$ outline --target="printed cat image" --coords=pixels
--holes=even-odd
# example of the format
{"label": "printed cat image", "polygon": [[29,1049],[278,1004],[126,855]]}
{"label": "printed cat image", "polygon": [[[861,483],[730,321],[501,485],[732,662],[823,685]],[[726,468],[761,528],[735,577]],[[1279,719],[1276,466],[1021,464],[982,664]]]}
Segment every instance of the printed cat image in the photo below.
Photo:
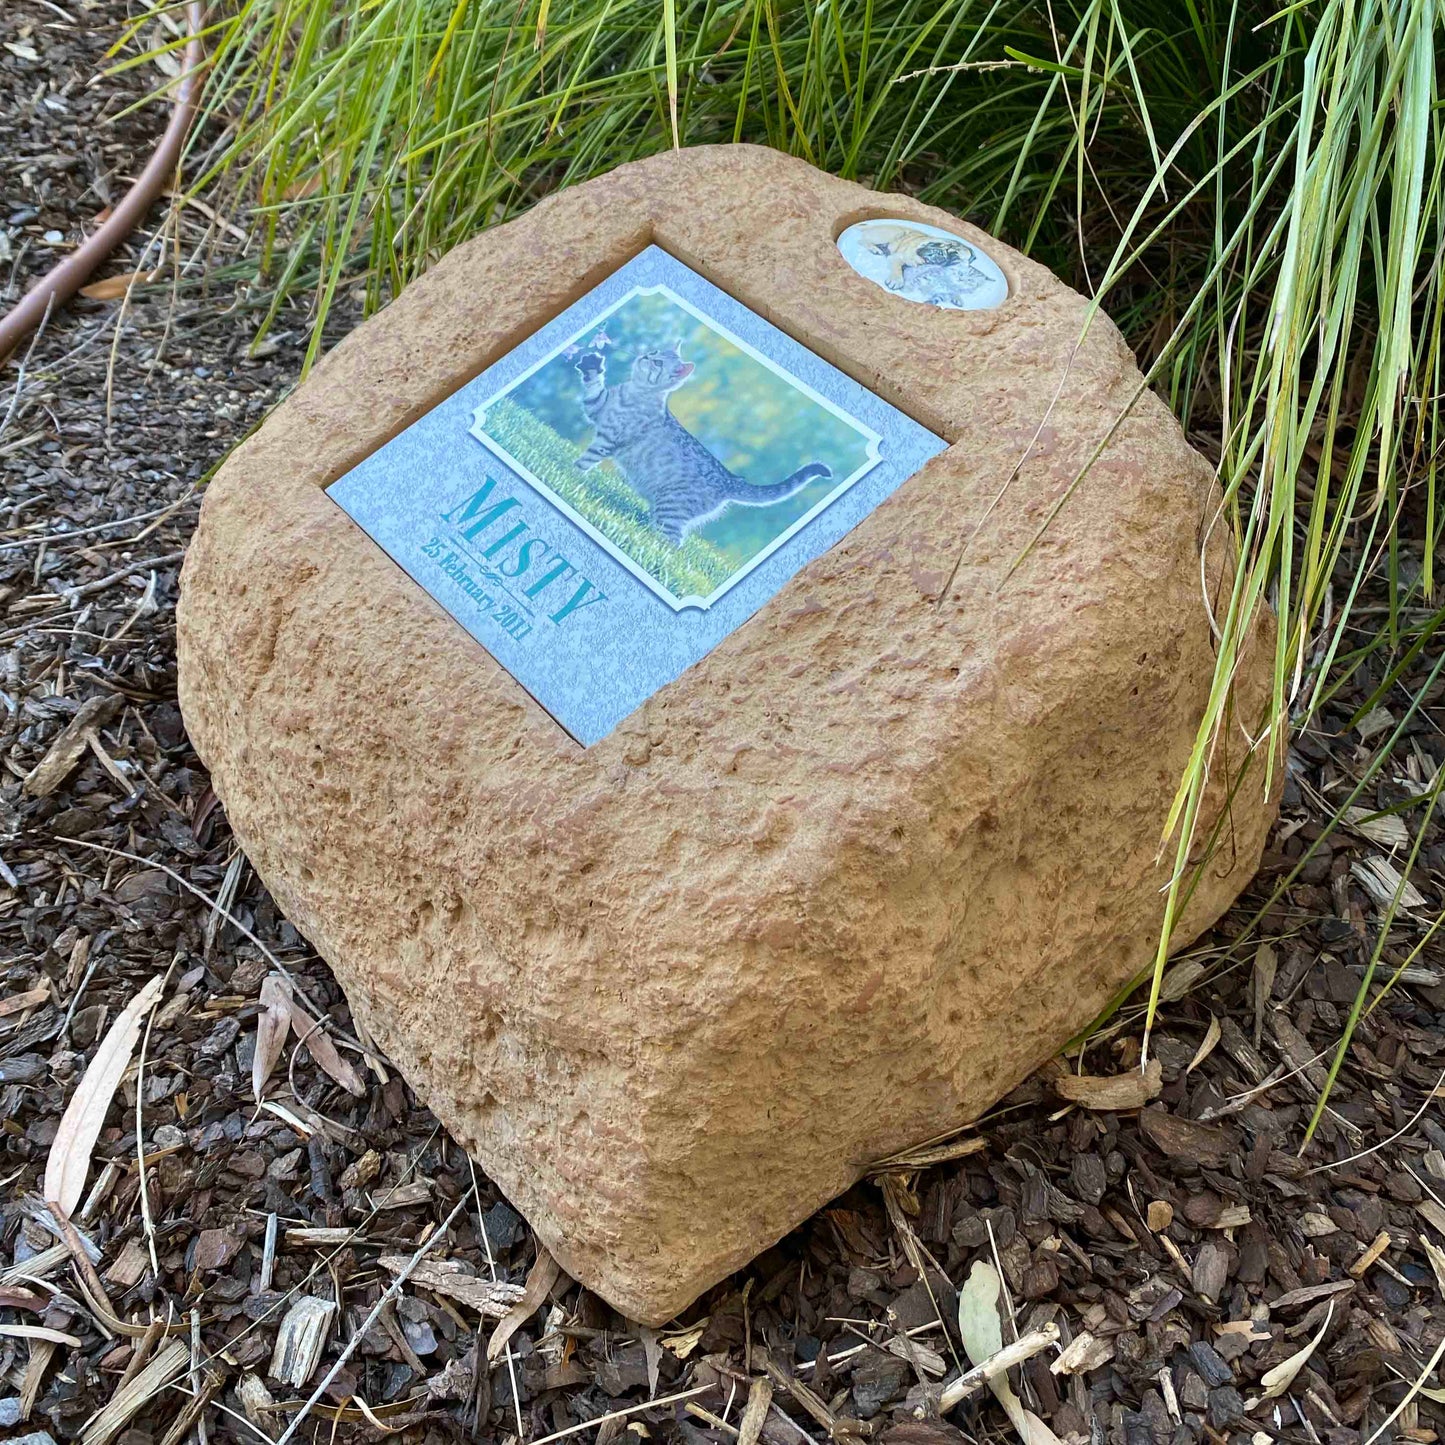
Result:
{"label": "printed cat image", "polygon": [[596,351],[585,352],[574,362],[582,380],[582,406],[594,429],[593,438],[575,464],[585,472],[607,459],[617,465],[628,482],[648,503],[651,523],[672,545],[680,545],[687,535],[734,504],[759,507],[787,500],[816,479],[832,476],[829,466],[813,460],[775,484],[754,485],[726,468],[671,412],[668,398],[692,376],[695,367],[681,358],[679,342],[668,348],[643,351],[634,361],[627,379],[610,386],[606,382],[606,359]]}
{"label": "printed cat image", "polygon": [[971,246],[959,239],[943,240],[900,227],[894,235],[884,234],[868,248],[875,253],[889,258],[889,272],[885,282],[890,291],[904,291],[930,304],[964,307],[968,296],[987,283],[990,277],[973,263],[977,254]]}

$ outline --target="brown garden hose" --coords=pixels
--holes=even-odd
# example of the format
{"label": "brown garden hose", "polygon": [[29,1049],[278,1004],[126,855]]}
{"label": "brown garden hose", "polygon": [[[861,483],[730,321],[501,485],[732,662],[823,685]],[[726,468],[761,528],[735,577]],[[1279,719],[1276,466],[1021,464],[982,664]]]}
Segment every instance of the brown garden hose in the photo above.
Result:
{"label": "brown garden hose", "polygon": [[46,273],[0,321],[0,365],[12,354],[21,339],[73,296],[86,283],[103,261],[132,233],[173,177],[202,92],[203,5],[197,0],[186,6],[189,37],[183,56],[183,72],[176,89],[172,114],[161,140],[139,177],[107,218],[73,253]]}

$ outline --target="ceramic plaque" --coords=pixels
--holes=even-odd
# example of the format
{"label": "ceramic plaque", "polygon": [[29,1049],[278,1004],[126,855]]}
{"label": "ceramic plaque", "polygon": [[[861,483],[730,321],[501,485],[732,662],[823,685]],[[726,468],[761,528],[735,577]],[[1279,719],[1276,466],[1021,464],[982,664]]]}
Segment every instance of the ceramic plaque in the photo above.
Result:
{"label": "ceramic plaque", "polygon": [[803,566],[829,548],[945,445],[942,440],[653,245],[333,484],[328,494],[581,744],[592,744],[756,612]]}
{"label": "ceramic plaque", "polygon": [[995,308],[1008,298],[1008,282],[997,263],[977,244],[934,225],[910,219],[885,217],[856,222],[841,233],[837,242],[840,253],[856,271],[883,288],[907,300],[948,310],[978,310]]}

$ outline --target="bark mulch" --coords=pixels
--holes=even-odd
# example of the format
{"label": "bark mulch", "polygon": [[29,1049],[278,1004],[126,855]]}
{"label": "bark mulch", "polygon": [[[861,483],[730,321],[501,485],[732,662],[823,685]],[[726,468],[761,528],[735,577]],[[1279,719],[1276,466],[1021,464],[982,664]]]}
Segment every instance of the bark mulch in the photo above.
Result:
{"label": "bark mulch", "polygon": [[[124,301],[78,302],[0,375],[0,1206],[0,1431],[45,1445],[277,1439],[295,1425],[310,1438],[646,1440],[791,1445],[849,1437],[921,1445],[1011,1434],[1006,1413],[984,1388],[939,1411],[941,1389],[968,1365],[957,1329],[957,1292],[981,1261],[1002,1272],[1002,1341],[1050,1341],[1011,1375],[1025,1406],[1071,1443],[1435,1441],[1445,1418],[1439,1373],[1396,1412],[1445,1340],[1445,957],[1431,941],[1378,997],[1440,912],[1445,838],[1432,823],[1322,1125],[1302,1153],[1304,1133],[1423,809],[1360,822],[1317,846],[1323,820],[1369,767],[1433,660],[1425,648],[1373,716],[1355,716],[1381,676],[1367,665],[1293,743],[1283,814],[1256,884],[1216,935],[1173,964],[1152,1049],[1158,1071],[1138,1073],[1143,1007],[1128,1004],[1077,1058],[1034,1077],[936,1162],[885,1169],[828,1207],[661,1332],[638,1329],[562,1276],[489,1365],[486,1346],[539,1260],[533,1235],[388,1067],[363,1047],[330,972],[275,906],[235,845],[175,706],[176,577],[207,471],[295,383],[303,318],[285,315],[258,355],[249,348],[265,295],[236,280],[239,240],[215,217],[187,206],[168,217],[162,276]],[[157,130],[155,112],[107,123],[154,75],[89,82],[123,5],[19,0],[0,23],[0,283],[8,300],[110,202]],[[122,1009],[157,975],[165,982],[102,1126],[70,1237],[40,1202],[62,1112]],[[1374,811],[1418,799],[1445,759],[1438,685],[1360,804]],[[277,1008],[277,966],[292,977],[303,1009],[256,1105],[254,1051]],[[1318,1338],[1317,1348],[1272,1399],[1264,1377]],[[109,270],[141,270],[143,237]],[[1115,1077],[1114,1098],[1073,1075]]]}

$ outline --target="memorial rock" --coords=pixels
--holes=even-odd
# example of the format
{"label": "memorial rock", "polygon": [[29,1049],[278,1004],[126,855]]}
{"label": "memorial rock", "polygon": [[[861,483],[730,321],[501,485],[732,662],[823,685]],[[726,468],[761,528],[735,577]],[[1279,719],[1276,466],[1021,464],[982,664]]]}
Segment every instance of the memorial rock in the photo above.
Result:
{"label": "memorial rock", "polygon": [[[557,194],[456,250],[339,345],[210,484],[183,578],[179,623],[181,705],[238,838],[280,905],[334,968],[358,1018],[571,1274],[640,1322],[661,1323],[888,1156],[963,1125],[1056,1051],[1152,959],[1163,913],[1161,834],[1215,671],[1208,607],[1227,602],[1230,566],[1212,473],[1150,390],[1114,326],[1045,270],[944,211],[837,179],[762,148],[714,147],[658,156]],[[1197,839],[1213,847],[1172,942],[1181,946],[1220,915],[1255,870],[1272,812],[1259,769],[1224,800],[1267,702],[1267,644],[1243,666]]]}

